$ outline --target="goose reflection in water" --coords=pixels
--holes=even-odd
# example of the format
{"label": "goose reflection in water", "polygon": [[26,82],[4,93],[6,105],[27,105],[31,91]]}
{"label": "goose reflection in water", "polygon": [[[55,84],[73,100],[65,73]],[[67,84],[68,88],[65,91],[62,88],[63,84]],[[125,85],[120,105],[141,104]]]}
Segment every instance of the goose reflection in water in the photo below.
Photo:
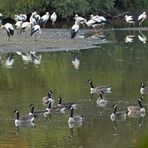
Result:
{"label": "goose reflection in water", "polygon": [[144,45],[147,41],[147,38],[141,31],[140,29],[139,32],[138,38]]}

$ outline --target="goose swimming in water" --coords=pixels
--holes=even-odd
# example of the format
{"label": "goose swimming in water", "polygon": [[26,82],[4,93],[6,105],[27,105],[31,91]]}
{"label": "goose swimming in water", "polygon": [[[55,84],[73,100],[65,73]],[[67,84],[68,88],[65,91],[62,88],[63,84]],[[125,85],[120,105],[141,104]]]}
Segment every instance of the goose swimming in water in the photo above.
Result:
{"label": "goose swimming in water", "polygon": [[139,97],[138,102],[139,106],[128,106],[127,108],[128,112],[127,113],[128,117],[135,117],[139,116],[144,117],[145,115],[145,109],[142,104],[142,100],[144,99],[140,98]]}
{"label": "goose swimming in water", "polygon": [[146,94],[148,94],[148,86],[144,86],[146,85],[143,83],[141,83],[140,93],[143,95]]}
{"label": "goose swimming in water", "polygon": [[34,116],[36,118],[37,117],[41,118],[42,117],[46,117],[46,114],[47,110],[38,111],[34,111],[34,106],[35,105],[31,104],[28,106],[32,109],[31,110],[29,114],[29,116]]}
{"label": "goose swimming in water", "polygon": [[53,92],[51,91],[49,91],[48,94],[48,96],[44,96],[42,99],[42,102],[44,106],[47,106],[50,100],[51,104],[52,105],[53,105],[55,101],[52,97]]}
{"label": "goose swimming in water", "polygon": [[102,90],[99,94],[100,94],[100,96],[97,100],[96,102],[99,107],[103,107],[103,108],[107,106],[108,102],[108,100],[102,95],[104,94]]}
{"label": "goose swimming in water", "polygon": [[63,107],[67,108],[65,109],[71,109],[69,108],[73,107],[73,109],[77,109],[77,104],[73,102],[62,102],[62,98],[60,97],[57,98],[59,102],[58,105],[58,106]]}
{"label": "goose swimming in water", "polygon": [[26,117],[21,117],[20,119],[19,114],[19,112],[17,108],[15,111],[14,109],[14,113],[16,113],[15,126],[26,125],[24,124],[28,125],[26,124],[32,124],[34,121],[34,116],[31,115]]}
{"label": "goose swimming in water", "polygon": [[74,116],[73,113],[74,110],[72,106],[70,109],[70,112],[71,110],[70,116],[68,120],[69,125],[71,123],[82,123],[84,118],[82,117],[84,116],[80,115]]}
{"label": "goose swimming in water", "polygon": [[46,109],[46,113],[45,111],[44,116],[54,113],[59,113],[62,114],[60,113],[65,114],[65,107],[57,106],[52,106],[50,101],[48,101],[48,107]]}
{"label": "goose swimming in water", "polygon": [[90,94],[98,93],[96,94],[98,94],[102,91],[105,93],[111,93],[112,87],[111,85],[107,86],[102,86],[94,87],[92,80],[91,80],[86,81],[90,84]]}
{"label": "goose swimming in water", "polygon": [[117,113],[117,105],[112,106],[114,107],[114,110],[110,116],[110,117],[112,121],[119,120],[125,120],[126,118],[126,111],[118,111]]}

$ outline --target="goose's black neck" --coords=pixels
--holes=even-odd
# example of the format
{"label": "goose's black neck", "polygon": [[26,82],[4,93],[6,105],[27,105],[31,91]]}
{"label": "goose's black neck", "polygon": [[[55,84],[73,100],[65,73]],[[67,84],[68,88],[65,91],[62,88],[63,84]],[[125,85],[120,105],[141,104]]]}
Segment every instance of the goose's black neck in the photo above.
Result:
{"label": "goose's black neck", "polygon": [[117,105],[116,107],[115,105],[113,113],[116,114],[117,109]]}
{"label": "goose's black neck", "polygon": [[103,99],[103,97],[101,93],[100,94],[100,99]]}
{"label": "goose's black neck", "polygon": [[34,106],[32,106],[31,109],[31,113],[34,113]]}
{"label": "goose's black neck", "polygon": [[91,88],[94,88],[93,82],[91,80],[90,84]]}
{"label": "goose's black neck", "polygon": [[20,120],[19,119],[19,111],[17,111],[16,114],[16,119]]}
{"label": "goose's black neck", "polygon": [[48,107],[50,110],[51,106],[51,102],[48,103]]}
{"label": "goose's black neck", "polygon": [[139,101],[138,99],[138,101],[140,108],[143,108],[143,106],[140,99]]}
{"label": "goose's black neck", "polygon": [[48,98],[51,98],[51,95],[49,91],[48,94]]}
{"label": "goose's black neck", "polygon": [[71,112],[70,117],[74,118],[73,117],[73,108],[71,108]]}

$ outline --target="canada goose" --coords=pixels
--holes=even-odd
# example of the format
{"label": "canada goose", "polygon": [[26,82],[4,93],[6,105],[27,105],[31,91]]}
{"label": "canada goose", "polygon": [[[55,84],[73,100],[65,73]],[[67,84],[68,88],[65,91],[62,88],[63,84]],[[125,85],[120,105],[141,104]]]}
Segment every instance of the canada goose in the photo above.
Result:
{"label": "canada goose", "polygon": [[144,117],[145,115],[145,108],[143,106],[141,100],[142,102],[142,98],[139,98],[138,101],[139,106],[128,106],[127,109],[128,110],[127,114],[129,117],[133,117],[139,115],[137,116],[141,116]]}
{"label": "canada goose", "polygon": [[90,94],[97,93],[98,94],[102,91],[105,93],[111,93],[112,86],[102,86],[94,87],[92,80],[90,80],[86,81],[90,84]]}
{"label": "canada goose", "polygon": [[141,84],[140,92],[142,95],[147,94],[148,94],[148,87],[144,85],[146,84],[142,83]]}
{"label": "canada goose", "polygon": [[53,105],[55,101],[52,97],[51,95],[54,93],[51,91],[49,91],[48,94],[48,96],[44,96],[42,99],[42,102],[44,106],[47,106],[50,100],[51,104],[52,105]]}
{"label": "canada goose", "polygon": [[44,114],[45,118],[47,114],[48,115],[54,113],[60,113],[65,114],[65,107],[56,106],[52,106],[50,101],[48,101],[48,107],[46,108],[46,112]]}
{"label": "canada goose", "polygon": [[47,114],[45,112],[48,110],[38,111],[34,111],[34,106],[35,105],[31,104],[28,106],[32,109],[31,110],[29,114],[29,116],[40,117],[45,117],[44,114],[44,113]]}
{"label": "canada goose", "polygon": [[100,94],[100,96],[97,100],[96,102],[99,107],[106,107],[107,103],[108,105],[108,100],[104,97],[103,96],[103,95],[104,94],[102,90],[99,94]]}
{"label": "canada goose", "polygon": [[73,109],[77,109],[77,104],[73,102],[64,102],[63,104],[62,99],[63,98],[59,97],[57,98],[59,102],[58,105],[60,107],[65,107],[67,109],[71,109],[69,108],[73,107]]}
{"label": "canada goose", "polygon": [[126,111],[121,111],[117,112],[117,105],[113,105],[114,109],[114,110],[110,116],[110,117],[112,121],[119,120],[125,120],[126,118]]}
{"label": "canada goose", "polygon": [[68,120],[69,125],[71,123],[82,123],[83,121],[83,116],[82,115],[80,116],[81,115],[73,116],[73,107],[70,108],[71,111],[70,116]]}
{"label": "canada goose", "polygon": [[28,124],[32,124],[30,123],[34,122],[34,116],[31,115],[26,117],[21,117],[20,119],[19,114],[19,112],[17,108],[16,111],[15,109],[13,113],[16,113],[15,126],[18,126]]}

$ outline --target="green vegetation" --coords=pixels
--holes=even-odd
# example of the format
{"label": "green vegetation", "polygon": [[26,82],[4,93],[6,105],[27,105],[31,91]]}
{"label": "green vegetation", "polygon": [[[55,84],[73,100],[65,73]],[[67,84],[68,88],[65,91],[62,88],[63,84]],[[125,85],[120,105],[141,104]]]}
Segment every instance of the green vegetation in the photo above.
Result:
{"label": "green vegetation", "polygon": [[129,11],[127,10],[134,11],[140,11],[148,8],[148,1],[146,0],[100,0],[54,0],[4,0],[0,0],[0,12],[4,14],[6,17],[10,17],[13,18],[14,16],[14,14],[24,13],[29,14],[34,11],[36,10],[38,13],[42,13],[46,11],[47,11],[51,12],[56,11],[58,15],[59,15],[63,18],[68,16],[69,17],[73,16],[76,13],[83,15],[100,12],[111,12],[119,10],[124,11]]}

